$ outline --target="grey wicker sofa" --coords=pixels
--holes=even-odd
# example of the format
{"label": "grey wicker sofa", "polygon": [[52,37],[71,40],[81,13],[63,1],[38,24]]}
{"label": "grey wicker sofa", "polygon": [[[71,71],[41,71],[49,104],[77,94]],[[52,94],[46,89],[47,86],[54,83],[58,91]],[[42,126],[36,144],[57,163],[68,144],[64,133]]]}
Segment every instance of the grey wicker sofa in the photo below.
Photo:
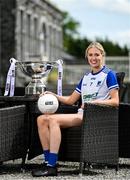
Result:
{"label": "grey wicker sofa", "polygon": [[122,158],[130,158],[130,103],[120,103],[119,110],[119,157]]}
{"label": "grey wicker sofa", "polygon": [[[26,109],[25,105],[16,105],[18,106],[7,107],[1,107],[0,110],[0,161],[1,163],[5,161],[18,159],[22,157],[23,163],[26,157],[28,145],[28,140],[26,115]],[[4,106],[4,104],[2,105]]]}
{"label": "grey wicker sofa", "polygon": [[59,159],[61,161],[73,161],[80,162],[79,171],[82,174],[86,164],[96,164],[94,163],[101,165],[114,165],[117,170],[118,168],[119,151],[118,146],[118,108],[115,107],[91,104],[85,104],[85,108],[84,113],[83,122],[82,126],[75,127],[64,129],[62,131],[62,140],[60,148]]}
{"label": "grey wicker sofa", "polygon": [[81,143],[80,170],[82,174],[83,170],[82,162],[89,164],[93,164],[93,163],[109,165],[115,165],[117,171],[118,169],[119,152],[118,143],[118,107],[114,107],[102,105],[90,104],[85,104],[85,108],[84,115],[83,119],[84,119],[82,126],[81,133]]}

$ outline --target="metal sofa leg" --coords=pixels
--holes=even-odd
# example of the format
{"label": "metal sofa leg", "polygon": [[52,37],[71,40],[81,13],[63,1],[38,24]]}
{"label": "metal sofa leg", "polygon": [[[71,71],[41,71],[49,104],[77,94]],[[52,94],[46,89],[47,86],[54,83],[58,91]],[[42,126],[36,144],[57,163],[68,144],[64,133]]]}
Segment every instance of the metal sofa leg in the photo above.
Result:
{"label": "metal sofa leg", "polygon": [[119,164],[117,164],[116,167],[116,172],[118,172],[119,168]]}
{"label": "metal sofa leg", "polygon": [[3,165],[3,161],[0,161],[0,165]]}
{"label": "metal sofa leg", "polygon": [[24,168],[25,166],[26,156],[25,154],[22,158],[21,168]]}
{"label": "metal sofa leg", "polygon": [[25,170],[25,163],[27,154],[26,156],[26,154],[22,157],[21,168],[21,172],[23,172],[24,174]]}
{"label": "metal sofa leg", "polygon": [[79,167],[79,175],[82,176],[84,167],[84,162],[80,162]]}
{"label": "metal sofa leg", "polygon": [[85,170],[86,166],[87,163],[85,162],[84,161],[83,170]]}

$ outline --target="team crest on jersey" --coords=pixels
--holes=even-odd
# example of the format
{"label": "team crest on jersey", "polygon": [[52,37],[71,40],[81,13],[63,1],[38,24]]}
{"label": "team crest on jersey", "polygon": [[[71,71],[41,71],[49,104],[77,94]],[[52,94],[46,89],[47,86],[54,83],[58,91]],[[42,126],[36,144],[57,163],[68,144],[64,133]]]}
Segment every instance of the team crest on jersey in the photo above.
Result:
{"label": "team crest on jersey", "polygon": [[101,86],[101,82],[103,81],[98,81],[96,87]]}
{"label": "team crest on jersey", "polygon": [[93,83],[94,82],[90,82],[90,87]]}

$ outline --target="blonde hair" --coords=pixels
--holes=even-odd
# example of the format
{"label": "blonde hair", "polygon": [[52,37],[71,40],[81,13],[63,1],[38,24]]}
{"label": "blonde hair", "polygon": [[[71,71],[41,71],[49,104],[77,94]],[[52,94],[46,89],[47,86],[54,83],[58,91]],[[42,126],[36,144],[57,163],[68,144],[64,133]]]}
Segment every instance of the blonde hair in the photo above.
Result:
{"label": "blonde hair", "polygon": [[100,50],[101,53],[104,57],[105,55],[105,51],[102,45],[98,42],[92,42],[92,44],[91,42],[85,51],[85,58],[87,58],[88,52],[89,49],[93,47],[95,47],[99,50]]}

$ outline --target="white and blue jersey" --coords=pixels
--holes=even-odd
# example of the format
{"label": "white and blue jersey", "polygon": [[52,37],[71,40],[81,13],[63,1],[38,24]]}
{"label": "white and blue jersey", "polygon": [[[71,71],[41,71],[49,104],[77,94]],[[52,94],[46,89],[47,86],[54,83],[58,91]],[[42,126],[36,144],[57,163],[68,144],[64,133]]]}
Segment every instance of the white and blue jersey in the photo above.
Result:
{"label": "white and blue jersey", "polygon": [[116,76],[115,72],[111,70],[105,66],[98,72],[96,73],[91,72],[87,73],[86,73],[80,81],[75,90],[79,93],[81,94],[82,99],[82,103],[89,102],[96,99],[100,99],[104,100],[105,99],[109,99],[110,97],[109,92],[111,89],[115,89],[119,88],[119,87]]}

